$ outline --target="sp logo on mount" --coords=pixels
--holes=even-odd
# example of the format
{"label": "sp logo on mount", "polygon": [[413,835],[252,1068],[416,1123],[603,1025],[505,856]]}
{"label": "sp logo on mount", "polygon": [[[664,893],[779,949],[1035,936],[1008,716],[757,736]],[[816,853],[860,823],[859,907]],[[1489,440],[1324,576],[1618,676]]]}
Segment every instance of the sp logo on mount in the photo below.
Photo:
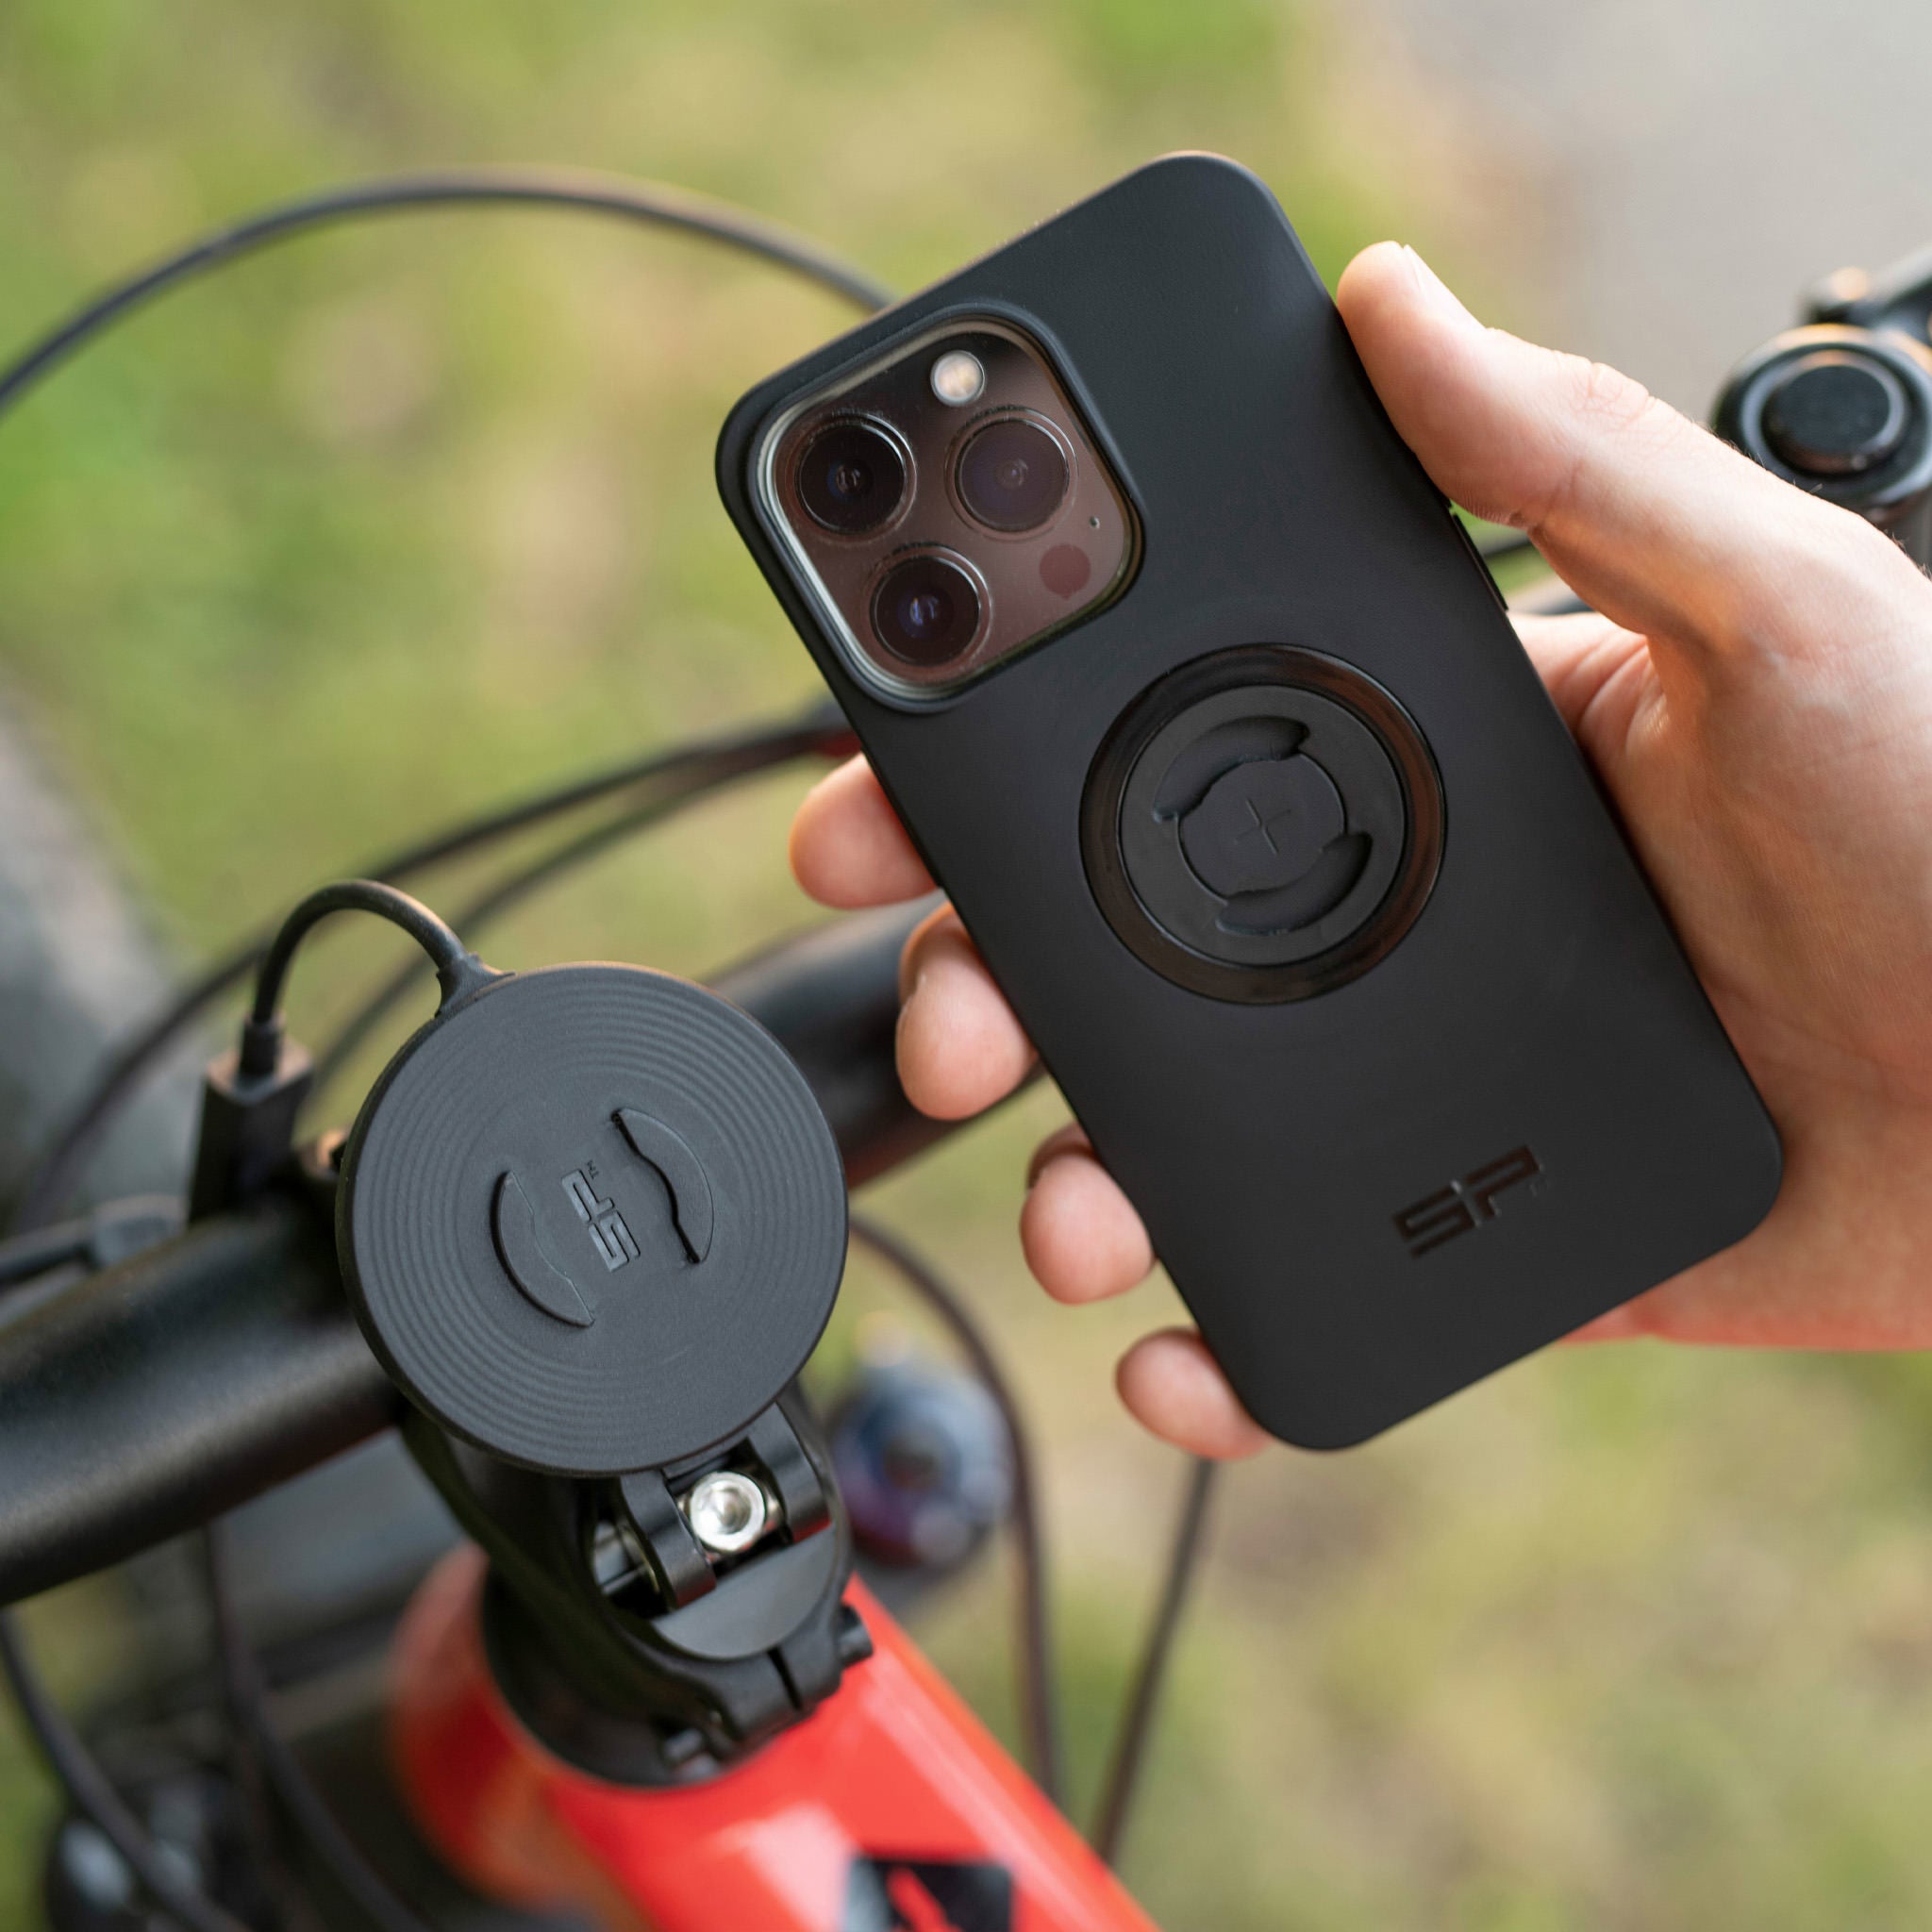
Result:
{"label": "sp logo on mount", "polygon": [[[497,1180],[492,1204],[492,1224],[498,1257],[509,1277],[535,1307],[571,1325],[590,1327],[596,1319],[598,1302],[591,1256],[609,1274],[645,1257],[633,1225],[649,1226],[669,1215],[668,1239],[653,1244],[670,1254],[674,1266],[701,1264],[709,1251],[716,1216],[704,1167],[679,1136],[661,1122],[635,1108],[621,1108],[600,1129],[598,1147],[562,1177],[559,1190],[582,1230],[582,1239],[558,1241],[554,1227],[546,1239],[544,1205],[560,1220],[556,1203],[540,1188],[535,1199],[515,1172],[508,1169]],[[626,1211],[618,1195],[633,1196],[641,1188],[644,1198]]]}
{"label": "sp logo on mount", "polygon": [[1091,766],[1082,805],[1082,856],[1096,900],[1119,938],[1146,964],[1187,990],[1239,1003],[1282,1003],[1332,990],[1365,971],[1399,941],[1424,905],[1441,863],[1444,826],[1442,792],[1432,757],[1411,719],[1382,687],[1340,660],[1287,646],[1247,646],[1217,654],[1175,672],[1144,692],[1115,724]]}

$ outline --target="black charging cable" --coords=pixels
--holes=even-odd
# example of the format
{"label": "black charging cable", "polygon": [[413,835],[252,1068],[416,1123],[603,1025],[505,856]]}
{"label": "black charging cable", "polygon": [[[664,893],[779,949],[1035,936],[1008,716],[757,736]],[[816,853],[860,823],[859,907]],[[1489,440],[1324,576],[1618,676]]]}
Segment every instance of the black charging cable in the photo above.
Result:
{"label": "black charging cable", "polygon": [[289,914],[268,948],[258,968],[253,1006],[242,1030],[237,1071],[244,1077],[262,1077],[275,1072],[284,1044],[285,1029],[280,1008],[284,988],[296,950],[317,924],[333,913],[354,910],[374,914],[399,927],[421,946],[435,969],[444,1007],[501,975],[466,949],[453,927],[423,903],[390,883],[367,879],[352,879],[328,885],[310,893]]}
{"label": "black charging cable", "polygon": [[298,903],[265,949],[258,973],[254,997],[236,1053],[217,1058],[205,1074],[194,1164],[188,1204],[190,1221],[215,1214],[244,1201],[281,1174],[291,1159],[297,1118],[313,1082],[312,1063],[307,1053],[288,1041],[281,1012],[282,994],[296,951],[322,921],[337,912],[357,911],[380,917],[406,932],[426,954],[441,987],[443,1008],[504,977],[465,949],[454,929],[420,901],[382,880],[352,879],[322,887]]}

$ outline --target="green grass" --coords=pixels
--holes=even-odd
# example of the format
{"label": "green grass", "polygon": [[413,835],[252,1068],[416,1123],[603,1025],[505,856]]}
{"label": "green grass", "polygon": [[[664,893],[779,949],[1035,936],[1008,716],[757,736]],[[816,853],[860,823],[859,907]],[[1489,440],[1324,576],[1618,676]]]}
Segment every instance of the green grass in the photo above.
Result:
{"label": "green grass", "polygon": [[[793,707],[813,678],[717,507],[708,465],[715,426],[742,387],[843,324],[828,298],[675,240],[508,213],[395,223],[285,249],[160,308],[41,391],[0,432],[0,692],[88,797],[173,944],[196,955],[365,856],[464,811],[658,742]],[[1273,1456],[1232,1475],[1127,1868],[1137,1890],[1175,1932],[1656,1932],[1914,1926],[1932,1922],[1932,1501],[1924,1365],[1740,1359],[1643,1349],[1553,1355],[1346,1458]],[[630,170],[747,202],[910,287],[1165,147],[1212,145],[1241,156],[1276,186],[1325,272],[1383,231],[1409,235],[1480,280],[1426,147],[1392,157],[1342,82],[1363,69],[1311,22],[1257,0],[644,5],[589,0],[320,0],[295,10],[209,0],[12,0],[0,25],[0,341],[20,340],[110,273],[272,196],[391,167],[516,158]],[[1158,1287],[1109,1311],[1059,1311],[1026,1287],[1010,1224],[1025,1148],[1055,1114],[1041,1094],[880,1190],[879,1207],[974,1288],[1042,1429],[1076,1770],[1090,1794],[1181,1473],[1117,1417],[1108,1380],[1116,1345],[1171,1305]],[[606,955],[695,972],[809,914],[781,864],[790,776],[699,812],[679,838],[615,857],[487,938],[503,964]],[[1004,1730],[1008,1699],[1003,1565],[992,1562],[923,1626],[942,1664]],[[8,1732],[0,1733],[0,1924],[25,1928],[44,1796]],[[344,935],[305,958],[296,998],[312,1024],[386,958],[381,939]],[[72,1695],[111,1668],[111,1646],[60,1605],[36,1621]],[[841,1324],[889,1295],[861,1274]]]}

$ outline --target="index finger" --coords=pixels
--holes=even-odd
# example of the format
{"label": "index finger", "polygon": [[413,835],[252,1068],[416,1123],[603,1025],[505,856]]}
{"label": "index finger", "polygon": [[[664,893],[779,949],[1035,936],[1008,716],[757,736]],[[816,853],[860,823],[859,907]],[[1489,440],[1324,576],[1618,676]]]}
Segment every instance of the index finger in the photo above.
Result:
{"label": "index finger", "polygon": [[934,882],[864,757],[858,756],[837,768],[808,793],[793,818],[789,849],[791,867],[801,888],[821,903],[846,910],[921,897],[934,890]]}

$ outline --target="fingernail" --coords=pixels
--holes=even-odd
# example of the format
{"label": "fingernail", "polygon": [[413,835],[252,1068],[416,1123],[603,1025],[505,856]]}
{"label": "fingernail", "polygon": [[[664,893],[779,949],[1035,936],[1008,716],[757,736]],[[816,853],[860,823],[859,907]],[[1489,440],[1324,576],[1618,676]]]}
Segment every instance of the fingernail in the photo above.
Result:
{"label": "fingernail", "polygon": [[1439,312],[1457,319],[1467,319],[1469,312],[1420,255],[1410,245],[1403,244],[1403,252],[1409,265],[1418,293],[1424,302]]}

